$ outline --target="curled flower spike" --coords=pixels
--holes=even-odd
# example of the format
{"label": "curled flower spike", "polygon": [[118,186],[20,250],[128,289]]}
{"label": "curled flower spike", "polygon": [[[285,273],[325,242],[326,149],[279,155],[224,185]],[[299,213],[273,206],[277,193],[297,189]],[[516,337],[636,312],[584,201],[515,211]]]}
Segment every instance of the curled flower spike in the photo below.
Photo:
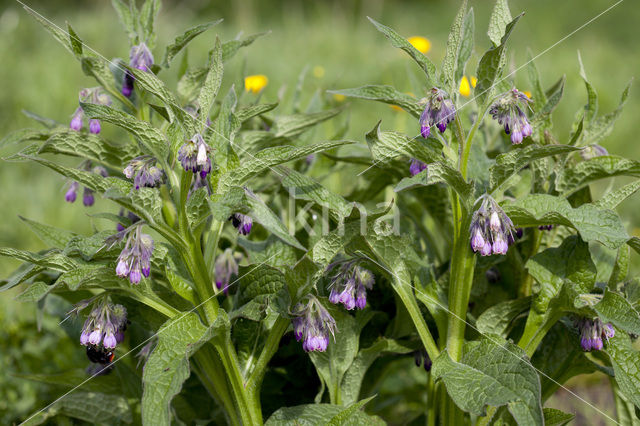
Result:
{"label": "curled flower spike", "polygon": [[133,180],[135,189],[138,190],[142,187],[156,187],[163,183],[165,178],[164,172],[156,166],[156,159],[148,156],[143,156],[132,159],[123,171],[123,173],[126,177]]}
{"label": "curled flower spike", "polygon": [[215,262],[215,280],[216,286],[219,290],[221,289],[226,294],[228,294],[228,290],[230,283],[233,278],[238,276],[238,263],[236,258],[233,253],[232,249],[227,248],[222,254],[218,256]]}
{"label": "curled flower spike", "polygon": [[419,160],[415,158],[411,160],[410,169],[409,167],[410,173],[413,177],[414,176],[427,169],[427,164],[426,164]]}
{"label": "curled flower spike", "polygon": [[200,134],[195,134],[192,139],[181,146],[178,152],[178,159],[185,171],[190,171],[194,173],[199,173],[200,177],[204,179],[211,170],[212,165],[210,156],[211,148],[206,143]]}
{"label": "curled flower spike", "polygon": [[431,127],[435,125],[442,134],[445,131],[448,123],[454,120],[456,112],[455,107],[453,103],[445,91],[437,88],[432,88],[430,96],[427,98],[427,102],[419,121],[421,128],[421,134],[425,139],[430,135]]}
{"label": "curled flower spike", "polygon": [[330,290],[329,301],[334,304],[341,303],[346,309],[350,310],[356,307],[359,309],[364,309],[366,305],[366,289],[372,289],[374,282],[374,276],[370,271],[357,265],[359,259],[337,262],[330,265],[327,269],[336,271],[329,286]]}
{"label": "curled flower spike", "polygon": [[524,138],[532,135],[532,129],[524,112],[520,105],[528,106],[530,100],[528,96],[514,88],[501,96],[491,107],[489,111],[492,116],[499,124],[504,126],[505,133],[511,135],[511,140],[513,144],[520,144]]}
{"label": "curled flower spike", "polygon": [[615,330],[611,324],[603,324],[599,318],[591,319],[584,318],[578,321],[578,328],[580,329],[581,337],[580,343],[583,351],[602,350],[604,346],[603,342],[615,336]]}
{"label": "curled flower spike", "polygon": [[251,217],[240,213],[234,213],[229,219],[241,235],[248,235],[252,228],[253,223]]}
{"label": "curled flower spike", "polygon": [[87,347],[87,354],[92,362],[108,363],[101,361],[101,356],[103,356],[105,351],[113,350],[120,343],[124,340],[124,334],[127,324],[127,312],[124,306],[103,301],[95,306],[84,323],[80,337],[80,343]]}
{"label": "curled flower spike", "polygon": [[608,151],[604,147],[594,144],[583,148],[580,152],[581,157],[585,160],[588,160],[596,157],[609,155]]}
{"label": "curled flower spike", "polygon": [[484,256],[488,256],[492,254],[506,254],[510,244],[514,242],[514,234],[516,231],[512,222],[509,218],[499,206],[496,201],[487,194],[482,197],[482,203],[479,209],[474,212],[470,227],[470,242],[472,250]]}
{"label": "curled flower spike", "polygon": [[303,340],[303,349],[307,352],[315,351],[322,352],[326,351],[329,341],[329,334],[334,335],[334,331],[337,327],[335,321],[324,306],[314,296],[310,295],[307,304],[298,303],[295,308],[295,316],[292,321],[295,337],[297,341]]}
{"label": "curled flower spike", "polygon": [[[79,102],[96,104],[101,105],[109,105],[112,103],[110,96],[105,93],[103,89],[99,87],[93,88],[84,88],[79,93]],[[81,107],[78,107],[74,113],[70,122],[70,128],[76,131],[80,131],[83,126],[84,113]],[[99,134],[101,130],[100,120],[92,119],[89,122],[89,131],[94,134]]]}
{"label": "curled flower spike", "polygon": [[116,275],[123,278],[128,278],[132,284],[137,284],[141,281],[142,275],[149,278],[151,265],[150,262],[154,247],[153,239],[147,234],[141,232],[142,223],[129,230],[125,230],[113,237],[115,241],[111,245],[120,240],[128,233],[126,244],[119,256],[116,268]]}

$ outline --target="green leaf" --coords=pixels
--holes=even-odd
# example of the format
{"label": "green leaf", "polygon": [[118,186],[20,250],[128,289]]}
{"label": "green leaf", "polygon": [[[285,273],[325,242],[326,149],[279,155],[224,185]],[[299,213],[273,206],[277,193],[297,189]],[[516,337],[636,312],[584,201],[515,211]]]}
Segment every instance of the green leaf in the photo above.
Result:
{"label": "green leaf", "polygon": [[168,142],[163,134],[148,123],[137,119],[131,115],[107,106],[87,103],[81,103],[82,108],[89,117],[101,119],[116,125],[126,130],[135,136],[140,143],[152,154],[161,161],[165,161],[168,155]]}
{"label": "green leaf", "polygon": [[470,8],[464,20],[462,31],[462,38],[458,54],[455,78],[456,82],[460,81],[464,74],[467,61],[469,60],[473,52],[474,40],[474,33],[475,29],[473,8]]}
{"label": "green leaf", "polygon": [[456,67],[458,63],[458,58],[463,38],[463,26],[468,7],[467,0],[463,0],[463,1],[455,18],[449,33],[445,55],[442,66],[443,85],[448,88],[450,96],[455,97],[457,92]]}
{"label": "green leaf", "polygon": [[585,145],[596,144],[610,134],[616,121],[620,115],[628,97],[631,86],[631,82],[629,82],[622,94],[618,107],[613,111],[601,117],[594,118],[591,124],[584,129],[580,145]]}
{"label": "green leaf", "polygon": [[536,126],[540,126],[548,130],[551,126],[551,115],[557,106],[561,99],[563,95],[565,80],[565,76],[563,75],[557,88],[553,93],[549,95],[547,101],[532,119],[532,123]]}
{"label": "green leaf", "polygon": [[358,400],[363,379],[367,371],[376,359],[385,353],[402,354],[410,353],[418,349],[415,345],[408,345],[404,343],[385,338],[380,338],[370,346],[359,351],[356,357],[351,364],[344,375],[341,385],[342,404],[346,405],[354,403]]}
{"label": "green leaf", "polygon": [[505,34],[507,29],[507,26],[513,19],[510,12],[507,0],[497,0],[490,18],[487,34],[496,47],[500,45],[502,38]]}
{"label": "green leaf", "polygon": [[238,39],[225,42],[222,45],[222,57],[223,63],[231,59],[238,52],[240,48],[248,46],[253,43],[256,39],[265,35],[270,34],[270,31],[267,32],[259,33],[251,35],[243,39],[239,40]]}
{"label": "green leaf", "polygon": [[120,395],[110,395],[102,393],[86,392],[73,392],[57,400],[49,410],[55,411],[56,413],[82,420],[91,424],[118,424],[125,423],[130,424],[133,420],[132,411],[128,403],[126,398]]}
{"label": "green leaf", "polygon": [[442,160],[442,145],[438,140],[431,138],[425,140],[422,138],[410,138],[403,134],[398,132],[384,132],[380,130],[381,120],[376,125],[370,132],[366,134],[366,140],[372,155],[376,163],[386,162],[401,155],[406,155],[426,163],[430,163]]}
{"label": "green leaf", "polygon": [[611,323],[618,328],[623,330],[628,333],[640,335],[640,315],[628,301],[622,296],[612,291],[606,290],[603,299],[598,303],[593,306],[593,308],[601,319],[605,322]]}
{"label": "green leaf", "polygon": [[597,180],[621,175],[628,176],[640,177],[640,162],[622,157],[614,156],[601,156],[580,162],[573,166],[561,169],[556,178],[556,187],[557,191],[565,195],[572,193]]}
{"label": "green leaf", "polygon": [[575,415],[570,413],[566,413],[560,410],[552,408],[545,408],[543,409],[545,425],[548,426],[563,426],[567,424],[575,418]]}
{"label": "green leaf", "polygon": [[276,268],[285,269],[289,267],[297,262],[297,256],[294,248],[284,243],[275,236],[271,235],[264,241],[253,241],[245,239],[238,239],[238,244],[246,250],[253,264],[265,264]]}
{"label": "green leaf", "polygon": [[618,250],[611,274],[608,281],[607,285],[609,289],[616,289],[620,283],[624,282],[629,272],[630,254],[630,246],[626,245],[622,245]]}
{"label": "green leaf", "polygon": [[301,250],[306,250],[287,229],[280,219],[257,195],[248,193],[246,198],[250,212],[251,217],[280,239],[290,245]]}
{"label": "green leaf", "polygon": [[632,402],[631,402],[623,395],[615,381],[616,380],[610,380],[616,407],[616,419],[621,426],[637,426],[640,424],[640,420],[636,415],[636,410]]}
{"label": "green leaf", "polygon": [[66,129],[58,131],[54,131],[37,153],[51,153],[75,156],[88,159],[115,169],[122,169],[124,164],[140,154],[139,150],[136,147],[129,144],[121,146],[116,146],[109,143],[100,137],[91,133],[79,132],[69,129]]}
{"label": "green leaf", "polygon": [[445,183],[451,187],[459,195],[464,207],[469,210],[473,204],[474,188],[473,183],[467,183],[462,176],[459,171],[448,165],[441,162],[436,162],[428,165],[426,170],[414,176],[402,179],[393,190],[398,192],[420,186],[424,186],[439,183]]}
{"label": "green leaf", "polygon": [[355,88],[336,90],[329,90],[328,93],[344,95],[348,97],[379,101],[388,104],[399,106],[412,115],[417,118],[420,116],[424,108],[416,98],[404,93],[397,91],[394,87],[386,85],[368,85]]}
{"label": "green leaf", "polygon": [[66,50],[75,55],[74,49],[71,44],[71,40],[66,32],[45,18],[40,14],[28,6],[23,4],[23,8],[39,22],[57,41],[61,43]]}
{"label": "green leaf", "polygon": [[275,294],[286,285],[284,274],[278,269],[268,265],[258,263],[257,265],[253,264],[239,268],[238,286],[239,290],[237,304],[241,305],[259,296]]}
{"label": "green leaf", "polygon": [[506,43],[515,25],[523,14],[519,15],[508,24],[506,26],[504,34],[501,39],[500,44],[491,48],[484,54],[479,63],[477,71],[477,75],[478,81],[475,90],[476,97],[478,105],[482,106],[486,100],[491,98],[497,80],[501,74],[505,64],[505,53]]}
{"label": "green leaf", "polygon": [[199,108],[199,114],[198,118],[199,122],[199,129],[204,129],[207,124],[211,107],[219,91],[222,80],[223,73],[222,50],[219,38],[216,38],[215,46],[210,61],[210,67],[197,99],[197,104]]}
{"label": "green leaf", "polygon": [[175,41],[166,47],[163,62],[162,60],[163,66],[168,67],[170,63],[177,54],[192,40],[196,37],[210,28],[222,22],[222,19],[198,25],[197,25],[187,30],[182,34],[175,38]]}
{"label": "green leaf", "polygon": [[136,26],[134,18],[130,6],[125,4],[122,0],[112,0],[112,5],[116,11],[118,15],[119,19],[125,30],[129,38],[131,44],[137,44],[136,41],[137,36],[136,31]]}
{"label": "green leaf", "polygon": [[337,115],[343,110],[340,108],[337,108],[315,113],[305,114],[296,114],[284,116],[279,116],[275,118],[274,123],[275,137],[286,137],[291,138],[299,135],[308,129]]}
{"label": "green leaf", "polygon": [[211,213],[208,197],[208,192],[207,188],[199,188],[189,196],[186,205],[187,216],[191,229],[194,229],[204,223]]}
{"label": "green leaf", "polygon": [[77,268],[76,262],[72,259],[56,251],[51,251],[44,255],[16,249],[4,247],[0,247],[0,256],[10,257],[14,259],[21,260],[27,262],[57,271],[64,272]]}
{"label": "green leaf", "polygon": [[526,359],[526,355],[522,349],[509,342],[498,343],[488,339],[466,343],[460,363],[452,361],[447,352],[443,352],[433,363],[432,372],[435,379],[444,381],[447,392],[459,407],[473,415],[484,416],[487,405],[496,406],[506,405],[511,413],[519,424],[543,424],[543,411],[541,406],[540,381],[536,371]]}
{"label": "green leaf", "polygon": [[517,299],[505,301],[494,305],[484,311],[478,318],[476,322],[476,327],[481,334],[499,335],[504,338],[507,338],[508,331],[513,322],[518,316],[527,311],[531,303],[531,297],[525,297]]}
{"label": "green leaf", "polygon": [[605,349],[610,357],[613,368],[614,368],[615,378],[622,394],[637,407],[640,408],[640,370],[637,365],[640,365],[640,352],[634,349],[628,336],[622,332],[618,331],[613,338],[609,339]]}
{"label": "green leaf", "polygon": [[[340,405],[322,404],[307,404],[291,407],[283,407],[274,412],[264,425],[267,426],[311,426],[326,425],[328,420],[331,420],[339,416],[340,423],[333,423],[346,426],[367,425],[376,426],[385,425],[384,421],[378,417],[370,416],[359,410],[353,411],[350,406],[346,408]],[[339,415],[346,411],[351,414],[348,419],[344,419]]]}
{"label": "green leaf", "polygon": [[195,292],[193,288],[190,284],[186,279],[182,277],[171,268],[167,265],[165,269],[165,274],[171,286],[176,293],[186,300],[192,303],[194,306],[197,305]]}
{"label": "green leaf", "polygon": [[139,19],[141,31],[142,39],[148,44],[150,49],[154,47],[156,35],[154,31],[154,26],[157,15],[160,9],[160,0],[145,0],[140,10],[140,14]]}
{"label": "green leaf", "polygon": [[240,109],[235,112],[236,118],[242,123],[252,118],[272,110],[278,106],[278,103],[270,103],[266,104],[256,104]]}
{"label": "green leaf", "polygon": [[495,164],[490,170],[490,185],[492,189],[490,192],[493,192],[510,178],[516,174],[533,161],[551,156],[563,154],[579,150],[579,148],[568,145],[546,145],[542,146],[533,144],[522,148],[517,148],[497,156]]}
{"label": "green leaf", "polygon": [[72,238],[78,235],[70,231],[69,231],[44,224],[19,216],[20,219],[27,224],[32,231],[47,245],[59,248],[64,248]]}
{"label": "green leaf", "polygon": [[235,150],[237,146],[234,142],[235,135],[241,124],[234,113],[237,102],[237,98],[234,87],[232,86],[221,104],[218,116],[211,125],[205,129],[205,141],[211,141],[210,143],[216,153],[216,162],[223,172],[234,169],[239,165],[239,161],[238,156]]}
{"label": "green leaf", "polygon": [[585,123],[589,126],[597,114],[598,108],[598,101],[597,94],[595,90],[588,80],[586,74],[580,53],[578,50],[578,60],[580,68],[580,75],[584,82],[587,92],[587,103],[584,107],[584,113],[583,115]]}
{"label": "green leaf", "polygon": [[74,53],[77,57],[82,55],[83,51],[83,42],[78,36],[69,23],[67,23],[67,27],[69,35],[69,39],[71,47]]}
{"label": "green leaf", "polygon": [[332,417],[330,421],[325,426],[340,426],[350,424],[353,422],[354,415],[362,413],[359,410],[370,401],[376,397],[375,395],[360,401],[355,402],[351,404],[344,410]]}
{"label": "green leaf", "polygon": [[531,101],[533,105],[533,110],[538,111],[546,104],[547,98],[541,84],[540,79],[539,73],[534,60],[533,54],[530,49],[527,49],[527,66],[528,78],[530,82],[531,87],[532,97]]}
{"label": "green leaf", "polygon": [[158,331],[158,342],[145,364],[142,377],[144,388],[142,399],[142,424],[169,425],[171,420],[170,413],[170,403],[174,396],[181,391],[183,382],[190,376],[189,357],[210,337],[210,331],[201,323],[196,314],[188,312],[166,322]]}
{"label": "green leaf", "polygon": [[50,292],[53,287],[46,284],[42,282],[35,282],[28,286],[23,292],[16,296],[14,300],[24,303],[31,302],[37,302]]}
{"label": "green leaf", "polygon": [[611,210],[602,209],[592,204],[584,204],[576,209],[572,208],[566,199],[544,194],[532,194],[511,204],[503,205],[504,210],[516,226],[536,226],[548,224],[563,225],[575,228],[586,242],[597,241],[610,248],[616,249],[627,241],[629,237],[617,213]]}
{"label": "green leaf", "polygon": [[432,86],[437,85],[436,78],[436,70],[435,66],[428,58],[409,43],[407,39],[402,37],[392,29],[379,23],[368,16],[369,21],[371,21],[377,29],[385,35],[390,41],[393,46],[401,49],[411,56],[425,73],[427,77],[427,85]]}
{"label": "green leaf", "polygon": [[615,209],[618,205],[629,197],[637,192],[640,188],[640,180],[637,180],[620,188],[614,191],[608,192],[604,194],[602,198],[594,203],[596,206],[607,209]]}

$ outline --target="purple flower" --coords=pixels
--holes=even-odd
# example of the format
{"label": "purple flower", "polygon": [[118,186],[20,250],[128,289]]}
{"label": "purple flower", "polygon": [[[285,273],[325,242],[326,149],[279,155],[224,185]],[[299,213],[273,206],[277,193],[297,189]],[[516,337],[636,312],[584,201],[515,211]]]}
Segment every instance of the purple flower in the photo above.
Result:
{"label": "purple flower", "polygon": [[[110,97],[105,93],[103,89],[99,87],[93,88],[85,88],[79,91],[79,102],[96,104],[101,105],[110,105],[112,101]],[[71,118],[70,127],[73,130],[80,131],[83,126],[84,113],[81,107],[78,107]],[[95,119],[90,119],[89,124],[90,132],[94,134],[100,133],[101,128],[99,120]]]}
{"label": "purple flower", "polygon": [[607,341],[615,335],[615,330],[611,324],[603,324],[599,318],[591,319],[584,318],[578,321],[578,326],[581,335],[580,340],[581,347],[585,351],[602,350],[604,346],[604,341]]}
{"label": "purple flower", "polygon": [[523,93],[514,88],[503,94],[491,107],[489,111],[492,116],[499,124],[504,126],[505,133],[511,135],[511,140],[513,144],[520,144],[524,138],[532,135],[532,129],[524,112],[521,106],[528,106],[530,99]]}
{"label": "purple flower", "polygon": [[253,223],[251,217],[240,213],[234,213],[229,219],[241,235],[248,235],[252,228]]}
{"label": "purple flower", "polygon": [[72,130],[79,131],[82,129],[83,123],[84,112],[83,112],[82,108],[78,107],[74,113],[70,122],[70,127]]}
{"label": "purple flower", "polygon": [[74,203],[77,197],[77,191],[79,187],[79,183],[74,181],[70,185],[65,195],[65,199],[67,202]]}
{"label": "purple flower", "polygon": [[[154,247],[153,239],[147,234],[141,232],[142,225],[140,224],[127,231],[121,231],[125,233],[129,232],[125,246],[118,258],[116,269],[116,275],[123,278],[128,277],[131,284],[137,284],[141,281],[142,275],[149,278],[151,264],[150,262]],[[115,240],[124,239],[124,235],[120,235],[116,234]]]}
{"label": "purple flower", "polygon": [[322,352],[326,351],[329,341],[329,334],[333,335],[336,324],[334,319],[319,301],[314,296],[310,295],[306,305],[299,303],[295,308],[295,317],[292,321],[296,340],[303,341],[302,347],[306,352],[317,351]]}
{"label": "purple flower", "polygon": [[330,290],[329,301],[334,304],[342,303],[346,309],[351,310],[355,308],[364,309],[366,305],[366,289],[372,289],[374,282],[374,276],[370,271],[357,265],[358,259],[353,260],[337,262],[329,266],[328,270],[335,271],[329,286]]}
{"label": "purple flower", "polygon": [[414,352],[414,361],[416,366],[418,367],[423,366],[424,370],[428,372],[430,371],[432,366],[432,362],[426,351],[423,349]]}
{"label": "purple flower", "polygon": [[238,264],[231,248],[227,248],[216,260],[214,265],[215,269],[215,282],[218,289],[222,289],[225,294],[228,294],[228,289],[232,278],[237,277],[238,275]]}
{"label": "purple flower", "polygon": [[553,229],[554,225],[542,225],[538,226],[539,231],[540,230],[544,230],[549,231]]}
{"label": "purple flower", "polygon": [[131,48],[130,53],[130,66],[139,70],[149,72],[154,62],[153,56],[151,52],[144,42],[139,44],[140,45],[135,45]]}
{"label": "purple flower", "polygon": [[608,151],[604,147],[594,144],[583,148],[580,152],[581,157],[585,160],[588,160],[596,157],[609,155]]}
{"label": "purple flower", "polygon": [[212,165],[210,155],[211,149],[205,142],[200,134],[195,134],[192,139],[184,143],[180,148],[178,152],[178,159],[185,171],[190,171],[194,173],[199,173],[200,177],[204,179],[211,170]]}
{"label": "purple flower", "polygon": [[83,202],[84,206],[88,207],[93,206],[93,205],[95,201],[94,197],[93,192],[92,190],[86,187],[85,186],[83,193]]}
{"label": "purple flower", "polygon": [[425,108],[421,115],[419,121],[421,134],[425,139],[430,135],[431,127],[436,126],[441,133],[445,131],[448,123],[454,120],[456,112],[455,107],[453,103],[446,92],[437,88],[432,88],[429,96],[427,99]]}
{"label": "purple flower", "polygon": [[411,159],[410,168],[409,167],[410,173],[413,177],[414,176],[427,169],[427,164],[419,160],[414,158],[415,159]]}
{"label": "purple flower", "polygon": [[509,245],[514,242],[514,234],[516,230],[512,222],[495,201],[495,200],[488,195],[481,196],[482,203],[479,209],[474,212],[470,227],[470,241],[471,249],[475,252],[479,252],[483,256],[488,256],[492,254],[499,254],[506,255]]}
{"label": "purple flower", "polygon": [[147,156],[141,156],[130,161],[123,171],[123,173],[127,178],[132,179],[136,190],[138,190],[142,187],[147,187],[151,188],[156,187],[163,183],[165,179],[164,171],[156,166],[156,161],[154,158]]}
{"label": "purple flower", "polygon": [[[137,222],[141,220],[138,216],[131,212],[127,212],[127,217],[131,223],[131,224],[135,224]],[[121,223],[118,223],[116,226],[117,231],[120,232],[125,230],[125,226]],[[118,216],[123,217],[124,219],[125,216],[124,211],[125,213],[124,209],[120,209]]]}
{"label": "purple flower", "polygon": [[83,326],[80,338],[80,343],[88,348],[88,354],[93,361],[92,355],[97,355],[105,349],[110,350],[114,349],[124,338],[124,333],[127,323],[127,313],[124,306],[110,303],[105,299],[102,300],[96,304],[90,313]]}
{"label": "purple flower", "polygon": [[89,122],[90,132],[93,134],[99,134],[101,130],[101,125],[99,120],[97,119],[91,119]]}
{"label": "purple flower", "polygon": [[132,74],[128,71],[125,72],[121,93],[125,96],[130,97],[133,91],[134,87],[134,83],[135,79]]}

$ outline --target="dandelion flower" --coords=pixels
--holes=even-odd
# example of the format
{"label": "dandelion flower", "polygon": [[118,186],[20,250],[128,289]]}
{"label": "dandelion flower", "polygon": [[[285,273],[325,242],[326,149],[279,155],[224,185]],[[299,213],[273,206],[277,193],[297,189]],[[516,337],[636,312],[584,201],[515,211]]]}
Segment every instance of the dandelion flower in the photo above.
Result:
{"label": "dandelion flower", "polygon": [[338,102],[344,102],[346,100],[346,96],[342,94],[337,93],[333,95],[334,100]]}
{"label": "dandelion flower", "polygon": [[409,43],[413,45],[417,50],[424,54],[425,54],[430,51],[431,47],[431,43],[430,40],[424,37],[420,36],[413,36],[408,38]]}
{"label": "dandelion flower", "polygon": [[313,73],[314,77],[319,79],[324,77],[325,73],[325,68],[319,65],[313,68]]}
{"label": "dandelion flower", "polygon": [[533,94],[529,91],[525,91],[527,90],[523,91],[524,94],[530,99],[531,99],[532,95]]}
{"label": "dandelion flower", "polygon": [[471,88],[469,80],[466,76],[463,76],[460,82],[459,88],[459,92],[462,96],[467,97],[469,96],[471,92]]}
{"label": "dandelion flower", "polygon": [[248,93],[250,91],[255,94],[261,92],[264,87],[268,84],[268,79],[265,75],[260,74],[256,75],[252,75],[245,77],[245,89]]}

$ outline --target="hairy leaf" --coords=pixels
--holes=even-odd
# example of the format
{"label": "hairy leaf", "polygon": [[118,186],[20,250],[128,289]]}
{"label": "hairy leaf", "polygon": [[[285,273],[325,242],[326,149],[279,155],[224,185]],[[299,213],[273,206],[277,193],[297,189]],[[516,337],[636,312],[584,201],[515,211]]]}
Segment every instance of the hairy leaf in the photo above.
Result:
{"label": "hairy leaf", "polygon": [[556,189],[560,192],[566,195],[572,193],[597,180],[621,175],[628,176],[640,177],[640,162],[617,156],[600,156],[584,161],[580,162],[573,166],[562,169],[556,177]]}
{"label": "hairy leaf", "polygon": [[417,118],[420,116],[424,108],[416,98],[404,93],[397,91],[394,87],[386,85],[368,85],[355,88],[327,91],[330,93],[339,94],[350,97],[377,101],[393,105],[399,106],[412,115]]}
{"label": "hairy leaf", "polygon": [[197,25],[187,30],[182,34],[175,38],[175,41],[166,47],[164,58],[162,62],[165,67],[168,67],[170,63],[177,54],[192,40],[196,37],[210,28],[222,22],[222,19],[198,25]]}

